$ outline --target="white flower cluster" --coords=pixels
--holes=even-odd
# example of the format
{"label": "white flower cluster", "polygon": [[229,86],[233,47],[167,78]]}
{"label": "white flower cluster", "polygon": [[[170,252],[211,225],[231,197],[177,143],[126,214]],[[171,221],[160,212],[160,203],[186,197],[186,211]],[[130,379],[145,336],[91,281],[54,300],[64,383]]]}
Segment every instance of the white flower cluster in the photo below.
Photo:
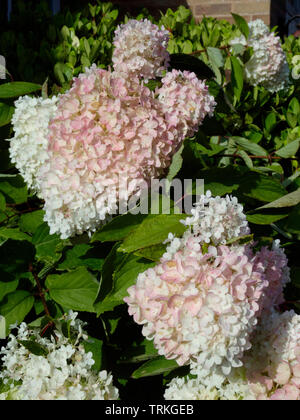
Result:
{"label": "white flower cluster", "polygon": [[162,27],[161,29],[146,19],[141,21],[131,20],[125,24],[118,27],[115,33],[115,37],[113,43],[115,47],[112,59],[115,71],[129,74],[138,75],[146,79],[152,79],[162,75],[162,71],[166,69],[169,61],[169,55],[167,49],[169,38],[169,32]]}
{"label": "white flower cluster", "polygon": [[58,98],[54,96],[50,99],[36,98],[35,97],[23,96],[18,99],[15,103],[15,111],[12,119],[15,135],[10,141],[10,158],[22,175],[29,188],[38,191],[38,186],[37,175],[38,171],[48,159],[48,142],[49,122],[54,115],[57,109],[57,105]]}
{"label": "white flower cluster", "polygon": [[[70,320],[72,332],[76,334],[74,341],[69,340],[57,328],[54,332],[55,336],[48,338],[41,337],[38,329],[31,329],[24,322],[20,325],[16,336],[10,334],[7,346],[1,349],[3,367],[0,373],[0,378],[8,389],[5,393],[0,394],[0,399],[27,400],[109,400],[118,399],[118,390],[113,385],[113,376],[105,371],[97,373],[90,369],[95,364],[91,352],[85,353],[83,342],[88,338],[83,329],[84,323],[75,319],[76,313],[66,318]],[[43,350],[44,355],[36,355],[29,351],[24,345],[29,342]]]}
{"label": "white flower cluster", "polygon": [[274,310],[271,313],[261,319],[252,342],[253,346],[249,354],[245,359],[245,365],[252,370],[259,371],[264,370],[268,364],[269,365],[277,366],[284,361],[285,362],[294,364],[297,358],[299,359],[298,366],[298,379],[297,384],[300,388],[300,358],[300,315],[298,315],[293,311],[288,311],[280,313]]}
{"label": "white flower cluster", "polygon": [[248,40],[243,36],[236,38],[231,41],[231,45],[238,44],[247,45],[253,48],[253,54],[250,59],[245,65],[245,76],[248,83],[253,86],[260,85],[264,87],[271,92],[276,92],[286,88],[289,84],[289,68],[285,54],[282,48],[280,38],[271,33],[263,21],[259,19],[249,23],[250,34]]}
{"label": "white flower cluster", "polygon": [[233,369],[229,375],[222,375],[219,371],[219,378],[216,382],[216,375],[212,374],[204,380],[199,377],[191,379],[189,377],[175,378],[169,383],[164,396],[168,400],[203,400],[207,399],[230,400],[300,400],[300,316],[291,311],[282,313],[275,311],[262,318],[253,335],[251,350],[245,354],[243,361],[244,367]]}
{"label": "white flower cluster", "polygon": [[262,36],[267,35],[271,32],[270,31],[267,25],[260,19],[256,19],[256,20],[249,22],[250,38],[253,39],[260,39]]}
{"label": "white flower cluster", "polygon": [[208,388],[198,382],[200,381],[196,379],[192,379],[176,377],[169,383],[166,389],[164,397],[167,400],[220,400],[220,394],[216,388]]}
{"label": "white flower cluster", "polygon": [[212,243],[216,245],[221,244],[226,244],[229,240],[250,234],[250,230],[246,218],[246,216],[243,212],[243,206],[239,204],[236,197],[231,197],[227,195],[225,198],[217,196],[212,198],[210,190],[206,192],[206,194],[201,196],[199,201],[191,211],[193,216],[186,219],[183,223],[191,228],[192,232],[203,242],[208,243]]}
{"label": "white flower cluster", "polygon": [[186,377],[181,378],[179,377],[174,378],[168,385],[165,391],[164,398],[167,400],[255,400],[254,394],[244,380],[240,373],[240,369],[229,376],[230,380],[226,380],[225,383],[218,387],[204,385],[198,378],[190,379]]}

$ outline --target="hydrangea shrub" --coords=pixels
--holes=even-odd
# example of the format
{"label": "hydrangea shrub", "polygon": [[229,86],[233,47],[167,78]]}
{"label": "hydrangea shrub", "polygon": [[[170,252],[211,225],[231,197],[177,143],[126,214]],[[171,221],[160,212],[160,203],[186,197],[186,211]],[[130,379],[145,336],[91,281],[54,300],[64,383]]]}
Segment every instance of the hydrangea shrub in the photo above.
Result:
{"label": "hydrangea shrub", "polygon": [[[117,16],[111,6],[89,6],[90,19],[78,14],[75,22],[61,28],[62,42],[54,53],[69,51],[54,67],[57,84],[42,85],[14,81],[0,85],[0,249],[0,399],[42,400],[147,399],[245,400],[299,400],[299,265],[297,247],[299,236],[299,167],[298,156],[300,129],[299,80],[292,77],[298,43],[290,38],[284,43],[260,20],[249,23],[235,16],[235,24],[208,18],[199,23],[194,22],[186,9],[170,10],[157,21],[148,14],[116,23]],[[118,208],[134,198],[138,204],[144,189],[156,178],[177,182],[192,179],[191,191],[182,191],[181,199],[169,191],[171,214],[167,214],[162,195],[156,196],[145,215],[132,211],[118,216]],[[95,35],[101,26],[107,34],[101,54]],[[191,194],[192,210],[183,212],[179,205]],[[204,179],[204,194],[196,195],[196,179]],[[101,25],[95,28],[98,17],[102,12]],[[158,204],[159,212],[148,214]]]}

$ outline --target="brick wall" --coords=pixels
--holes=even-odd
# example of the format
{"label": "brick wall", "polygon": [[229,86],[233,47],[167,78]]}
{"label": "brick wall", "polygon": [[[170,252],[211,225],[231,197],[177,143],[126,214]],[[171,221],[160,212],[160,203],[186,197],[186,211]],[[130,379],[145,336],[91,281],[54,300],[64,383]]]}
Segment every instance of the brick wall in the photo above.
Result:
{"label": "brick wall", "polygon": [[232,22],[232,18],[231,13],[235,13],[243,16],[248,20],[253,20],[259,18],[263,19],[268,25],[270,22],[270,0],[186,0],[196,18],[201,18],[204,14],[208,16],[214,16],[220,18],[225,18]]}
{"label": "brick wall", "polygon": [[203,15],[210,16],[214,16],[218,18],[225,18],[232,22],[231,12],[242,15],[248,20],[259,18],[263,19],[268,25],[270,21],[270,4],[271,0],[110,0],[114,3],[121,5],[125,8],[134,12],[135,11],[144,7],[148,8],[153,14],[159,10],[165,11],[169,7],[174,9],[181,5],[183,5],[190,8],[197,19],[201,19]]}

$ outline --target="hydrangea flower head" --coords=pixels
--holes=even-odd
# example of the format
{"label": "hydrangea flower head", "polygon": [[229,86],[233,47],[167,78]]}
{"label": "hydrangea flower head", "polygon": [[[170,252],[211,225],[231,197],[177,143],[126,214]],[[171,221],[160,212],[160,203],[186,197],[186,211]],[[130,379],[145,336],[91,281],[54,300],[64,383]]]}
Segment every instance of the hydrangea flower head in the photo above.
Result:
{"label": "hydrangea flower head", "polygon": [[147,79],[153,79],[162,75],[162,71],[167,68],[169,60],[169,55],[167,49],[169,38],[169,32],[162,27],[161,29],[156,25],[152,24],[149,20],[145,19],[140,21],[136,20],[130,20],[125,24],[121,25],[116,29],[113,44],[115,46],[112,59],[115,71],[125,73],[127,77],[136,76]]}
{"label": "hydrangea flower head", "polygon": [[38,171],[45,163],[48,158],[48,128],[49,122],[56,112],[58,97],[54,97],[47,99],[24,96],[18,99],[15,103],[15,110],[12,119],[15,135],[10,141],[10,146],[9,151],[11,160],[16,166],[29,188],[38,191],[38,186],[37,175]]}
{"label": "hydrangea flower head", "polygon": [[[176,135],[168,128],[160,104],[146,87],[142,86],[137,79],[129,81],[117,73],[113,73],[94,67],[75,79],[72,89],[60,97],[57,112],[49,127],[49,160],[39,173],[42,195],[45,200],[46,220],[50,227],[51,233],[58,233],[64,238],[94,229],[117,210],[117,202],[127,200],[129,196],[138,190],[142,181],[147,181],[160,175],[170,163],[173,154],[183,140],[182,136]],[[120,180],[127,177],[127,189],[119,189]]]}
{"label": "hydrangea flower head", "polygon": [[205,378],[200,376],[195,378],[174,378],[169,384],[165,392],[165,399],[172,400],[188,399],[193,400],[215,399],[224,400],[300,400],[300,316],[291,311],[280,314],[274,310],[263,315],[252,337],[252,349],[246,353],[243,359],[243,367],[233,369],[228,376],[220,373],[219,383],[214,382],[213,374]]}
{"label": "hydrangea flower head", "polygon": [[216,104],[215,99],[208,93],[208,87],[205,82],[198,79],[195,73],[186,71],[173,70],[168,72],[162,80],[162,87],[157,90],[158,98],[163,105],[168,118],[169,124],[181,129],[184,133],[184,136],[191,136],[197,131],[200,124],[204,119],[206,115],[212,116]]}
{"label": "hydrangea flower head", "polygon": [[[60,97],[56,113],[49,126],[49,159],[39,172],[38,176],[40,183],[41,194],[45,201],[45,220],[49,223],[51,233],[58,233],[63,238],[89,231],[93,231],[117,212],[118,203],[126,202],[133,193],[138,194],[143,183],[149,183],[152,178],[158,178],[170,164],[173,156],[180,146],[187,132],[178,119],[175,124],[171,122],[164,105],[136,78],[128,79],[123,77],[123,73],[111,72],[93,67],[75,79],[71,89]],[[198,97],[196,101],[206,103],[208,93],[203,91],[203,95]],[[198,125],[205,116],[206,107],[199,117]],[[126,188],[120,188],[121,180],[126,180]]]}
{"label": "hydrangea flower head", "polygon": [[250,59],[245,65],[245,74],[246,80],[249,84],[254,86],[261,85],[271,92],[276,92],[286,88],[289,84],[289,68],[285,54],[282,48],[280,38],[273,33],[271,33],[263,21],[258,19],[249,23],[250,35],[247,41],[244,36],[242,36],[231,41],[231,45],[239,43],[253,47],[253,54]]}
{"label": "hydrangea flower head", "polygon": [[[71,341],[64,336],[60,330],[55,330],[55,338],[42,338],[37,329],[31,329],[23,322],[18,329],[17,335],[10,334],[7,346],[1,349],[0,354],[2,358],[3,367],[0,376],[5,386],[9,388],[5,393],[0,394],[0,399],[33,400],[103,400],[118,399],[118,390],[112,384],[112,375],[104,371],[97,373],[90,369],[95,364],[91,352],[85,353],[83,342],[88,338],[83,329],[84,324],[72,316],[70,318],[72,330],[76,335],[75,341]],[[45,354],[39,356],[30,352],[21,342],[30,340],[43,349]]]}
{"label": "hydrangea flower head", "polygon": [[245,350],[250,348],[249,338],[257,321],[256,316],[259,310],[259,303],[266,283],[261,272],[255,271],[254,263],[241,248],[239,252],[226,246],[210,247],[205,255],[202,251],[200,240],[188,231],[174,248],[175,252],[168,252],[156,266],[139,275],[136,284],[128,289],[129,297],[124,299],[129,306],[129,312],[137,323],[143,325],[142,333],[146,338],[154,340],[154,344],[160,354],[169,359],[175,359],[179,365],[190,363],[196,373],[200,372],[205,373],[216,367],[228,374],[232,367],[241,366],[241,358]]}
{"label": "hydrangea flower head", "polygon": [[[99,69],[94,65],[74,79],[71,89],[53,100],[26,99],[25,104],[21,101],[14,118],[14,129],[17,137],[11,141],[11,156],[29,185],[33,184],[39,195],[45,202],[45,219],[50,228],[50,234],[58,233],[63,239],[85,232],[92,232],[118,212],[118,208],[127,208],[128,200],[135,194],[137,199],[143,187],[148,186],[152,178],[159,178],[170,165],[173,155],[180,147],[185,137],[193,134],[206,116],[212,114],[215,103],[204,82],[198,80],[194,73],[176,71],[168,74],[162,81],[161,89],[154,94],[143,83],[140,78],[155,77],[160,74],[167,61],[167,32],[146,20],[142,21],[130,21],[116,31],[114,58],[114,71]],[[22,112],[27,105],[31,107],[31,111]]]}
{"label": "hydrangea flower head", "polygon": [[248,235],[250,232],[246,216],[243,212],[243,206],[239,204],[237,198],[228,196],[224,197],[212,197],[211,192],[207,190],[206,194],[201,196],[199,201],[192,210],[192,217],[187,218],[183,223],[191,228],[193,233],[198,236],[200,240],[206,243],[211,243],[215,245],[224,244],[232,239]]}

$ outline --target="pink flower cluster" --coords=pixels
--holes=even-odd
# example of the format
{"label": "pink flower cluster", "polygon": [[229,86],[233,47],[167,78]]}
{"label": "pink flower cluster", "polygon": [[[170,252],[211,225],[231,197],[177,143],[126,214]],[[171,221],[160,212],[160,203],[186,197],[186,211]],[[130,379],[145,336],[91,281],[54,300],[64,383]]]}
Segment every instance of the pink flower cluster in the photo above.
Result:
{"label": "pink flower cluster", "polygon": [[[188,131],[184,128],[193,119],[192,125],[188,130],[190,135],[196,127],[195,119],[186,114],[186,120],[178,114],[173,119],[173,112],[185,103],[175,102],[170,105],[162,99],[158,100],[153,93],[136,78],[124,77],[124,73],[112,72],[93,67],[74,80],[72,88],[59,98],[56,113],[49,126],[49,160],[40,170],[39,175],[41,195],[45,201],[45,219],[49,224],[51,233],[59,233],[63,239],[87,231],[94,231],[101,221],[106,221],[109,215],[117,213],[117,203],[125,202],[133,193],[137,193],[143,182],[149,182],[152,178],[159,177],[169,165],[173,155],[181,144]],[[196,107],[201,108],[204,103],[206,108],[198,115],[198,126],[207,113],[211,113],[215,104],[213,99],[204,88],[201,92],[194,87],[196,75],[185,73],[180,79],[191,95],[191,89],[195,89],[197,97],[193,98]],[[127,179],[126,188],[120,188],[120,181]],[[179,84],[178,95],[181,92]]]}
{"label": "pink flower cluster", "polygon": [[169,32],[162,27],[161,29],[156,25],[151,23],[149,20],[145,19],[141,21],[135,20],[130,20],[125,24],[119,26],[116,31],[113,43],[115,48],[113,54],[112,59],[115,71],[122,72],[131,77],[132,75],[144,78],[147,80],[162,76],[162,72],[167,68],[169,60],[169,54],[167,50],[169,39]]}
{"label": "pink flower cluster", "polygon": [[159,353],[170,359],[176,359],[179,365],[196,360],[198,365],[207,370],[215,366],[221,366],[224,372],[241,365],[240,359],[244,351],[250,348],[249,337],[256,323],[256,316],[264,288],[267,283],[261,272],[256,271],[253,261],[244,253],[225,246],[210,247],[207,253],[203,253],[198,239],[191,235],[186,237],[180,248],[171,259],[162,258],[157,266],[139,275],[136,285],[128,289],[129,297],[124,299],[129,306],[129,314],[133,315],[135,322],[143,325],[143,334],[149,339],[153,338]]}
{"label": "pink flower cluster", "polygon": [[[185,136],[192,136],[197,130],[199,126],[199,121],[202,121],[205,117],[207,115],[211,116],[216,104],[213,98],[208,94],[208,87],[204,81],[199,80],[195,74],[187,71],[172,70],[170,73],[169,71],[162,80],[163,85],[157,92],[159,99],[164,106],[164,110],[170,121],[183,132]],[[203,98],[200,102],[199,98]]]}
{"label": "pink flower cluster", "polygon": [[[230,374],[231,370],[242,366],[245,352],[251,348],[251,341],[259,319],[272,311],[275,305],[282,303],[283,287],[289,279],[289,272],[285,255],[276,241],[272,250],[263,248],[255,254],[252,244],[236,245],[229,234],[233,232],[231,220],[228,227],[226,218],[220,219],[223,224],[222,232],[227,235],[232,245],[223,245],[216,243],[212,246],[203,241],[200,230],[195,227],[196,219],[191,217],[192,229],[187,230],[181,239],[169,235],[170,245],[158,264],[138,276],[136,284],[128,289],[129,296],[123,300],[129,305],[129,313],[139,325],[143,325],[142,333],[149,340],[153,339],[160,355],[164,355],[168,359],[175,359],[179,365],[190,364],[192,373],[202,379],[204,385],[222,383],[225,376]],[[216,197],[216,206],[228,205],[228,197],[224,198]],[[234,219],[240,221],[237,217],[241,211],[241,207],[235,206]],[[199,224],[206,215],[206,208],[197,219]],[[211,379],[212,374],[216,377]]]}
{"label": "pink flower cluster", "polygon": [[[51,234],[58,233],[63,239],[85,232],[95,231],[101,223],[107,222],[120,206],[124,208],[133,194],[139,195],[143,186],[164,173],[170,164],[173,156],[186,136],[193,134],[207,114],[212,115],[215,103],[204,82],[199,81],[193,73],[172,72],[171,78],[177,77],[170,83],[170,76],[162,80],[162,88],[155,93],[149,90],[143,83],[140,77],[149,78],[159,76],[168,63],[167,45],[168,41],[168,32],[146,21],[130,21],[116,30],[114,57],[114,71],[99,69],[94,65],[74,80],[71,89],[57,98],[54,109],[46,122],[47,134],[40,153],[43,153],[43,160],[36,157],[35,188],[39,196],[45,200],[45,220],[49,224]],[[27,147],[25,156],[19,148],[15,154],[21,162],[19,166],[25,169],[31,163],[30,142],[34,142],[41,134],[35,130],[36,124],[30,124],[33,117],[32,113],[28,113],[28,123],[31,127],[30,138],[26,137]],[[35,121],[40,119],[38,108],[34,114]],[[16,133],[20,131],[17,123],[14,127]]]}
{"label": "pink flower cluster", "polygon": [[279,241],[274,241],[273,246],[271,250],[264,246],[255,256],[255,265],[258,270],[259,266],[268,281],[268,286],[265,290],[263,300],[261,303],[261,311],[269,311],[278,306],[284,302],[283,290],[285,285],[290,281],[288,262],[287,258],[283,250],[279,246]]}

